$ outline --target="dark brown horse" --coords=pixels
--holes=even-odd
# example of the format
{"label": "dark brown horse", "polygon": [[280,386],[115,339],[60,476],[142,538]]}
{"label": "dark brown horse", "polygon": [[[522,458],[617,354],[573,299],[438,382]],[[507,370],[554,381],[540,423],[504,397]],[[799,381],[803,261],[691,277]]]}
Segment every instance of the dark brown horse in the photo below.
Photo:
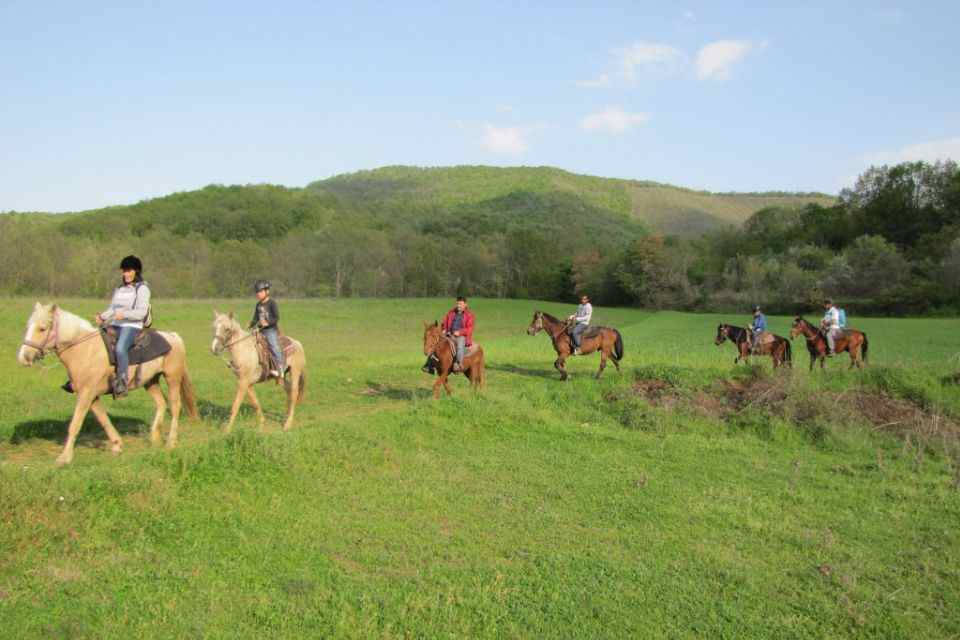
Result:
{"label": "dark brown horse", "polygon": [[[436,356],[437,364],[438,378],[433,386],[434,398],[439,398],[441,385],[445,389],[448,395],[453,395],[447,380],[452,371],[455,360],[455,346],[452,341],[445,336],[439,322],[430,323],[424,322],[423,352],[426,357],[432,353]],[[475,390],[481,389],[485,382],[485,363],[483,349],[475,343],[464,356],[462,373],[466,376]]]}
{"label": "dark brown horse", "polygon": [[[598,350],[601,355],[600,366],[595,378],[600,378],[609,357],[619,372],[619,361],[623,359],[624,351],[621,334],[616,329],[605,327],[592,327],[583,334],[581,340],[580,355],[586,355]],[[541,311],[535,311],[532,321],[527,330],[528,334],[532,336],[542,330],[550,336],[555,350],[558,355],[554,365],[561,375],[561,381],[566,381],[569,375],[565,369],[565,361],[573,351],[571,339],[567,331],[568,327],[567,323]]]}
{"label": "dark brown horse", "polygon": [[728,339],[734,345],[738,352],[738,356],[734,360],[735,365],[742,360],[746,362],[751,355],[770,355],[772,359],[774,368],[784,365],[792,367],[792,350],[790,342],[785,338],[771,333],[774,340],[758,345],[756,353],[751,353],[751,342],[749,333],[747,329],[727,324],[719,324],[714,344],[718,346]]}
{"label": "dark brown horse", "polygon": [[[828,347],[826,336],[820,329],[800,316],[797,316],[791,328],[791,338],[803,334],[806,339],[807,346],[810,357],[810,371],[814,366],[814,362],[819,358],[821,368],[824,368]],[[837,354],[848,351],[851,361],[850,368],[857,367],[861,369],[868,358],[868,342],[866,334],[860,331],[849,329],[845,329],[835,341],[835,350]]]}

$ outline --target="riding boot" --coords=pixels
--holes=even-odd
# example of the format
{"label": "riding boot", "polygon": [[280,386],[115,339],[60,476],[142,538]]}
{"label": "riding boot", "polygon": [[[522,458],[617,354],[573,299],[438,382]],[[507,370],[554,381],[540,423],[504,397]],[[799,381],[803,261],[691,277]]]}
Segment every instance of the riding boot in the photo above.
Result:
{"label": "riding boot", "polygon": [[421,371],[430,375],[434,375],[435,373],[436,359],[435,355],[431,353],[427,358],[425,365],[421,367]]}
{"label": "riding boot", "polygon": [[62,389],[68,393],[75,393],[74,389],[72,385],[72,381],[68,379],[61,387]]}
{"label": "riding boot", "polygon": [[462,367],[462,363],[459,362],[455,360],[452,369],[453,372],[456,373],[462,372],[463,368]]}
{"label": "riding boot", "polygon": [[127,384],[125,377],[121,376],[115,376],[113,386],[113,393],[115,400],[126,396],[128,391]]}

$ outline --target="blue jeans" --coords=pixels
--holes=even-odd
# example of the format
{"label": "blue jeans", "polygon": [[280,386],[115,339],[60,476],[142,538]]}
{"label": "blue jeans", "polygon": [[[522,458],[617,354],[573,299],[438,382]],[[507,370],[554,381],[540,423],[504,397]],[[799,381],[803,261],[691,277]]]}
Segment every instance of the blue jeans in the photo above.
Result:
{"label": "blue jeans", "polygon": [[466,336],[454,336],[453,338],[456,344],[456,361],[462,366],[466,348]]}
{"label": "blue jeans", "polygon": [[280,346],[278,330],[274,327],[260,329],[267,341],[270,347],[277,370],[282,374],[285,368],[285,361],[283,351]]}
{"label": "blue jeans", "polygon": [[587,329],[589,325],[585,324],[577,324],[573,329],[571,333],[574,348],[579,349],[581,344],[581,334]]}
{"label": "blue jeans", "polygon": [[126,382],[129,363],[129,350],[140,331],[139,328],[127,326],[118,327],[119,331],[116,346],[116,370],[118,378]]}

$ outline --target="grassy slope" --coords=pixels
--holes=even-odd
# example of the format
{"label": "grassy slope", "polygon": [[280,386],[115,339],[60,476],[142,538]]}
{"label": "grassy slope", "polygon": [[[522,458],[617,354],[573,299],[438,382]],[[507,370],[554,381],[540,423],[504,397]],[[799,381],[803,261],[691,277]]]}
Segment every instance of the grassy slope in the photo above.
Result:
{"label": "grassy slope", "polygon": [[[63,370],[23,371],[8,356],[0,367],[0,534],[0,627],[23,637],[183,637],[423,636],[854,637],[945,637],[960,634],[960,500],[948,461],[931,449],[920,464],[917,452],[884,434],[850,424],[814,440],[782,420],[756,425],[628,400],[633,368],[679,372],[693,387],[730,375],[733,350],[711,344],[718,317],[597,309],[597,321],[621,327],[626,343],[626,371],[593,382],[594,358],[577,360],[569,385],[556,382],[547,338],[522,333],[535,306],[561,314],[567,307],[519,301],[475,301],[479,337],[490,356],[489,389],[478,399],[457,379],[454,400],[428,401],[428,378],[419,373],[419,320],[439,317],[447,301],[283,301],[286,330],[306,343],[310,367],[308,394],[295,432],[276,433],[283,398],[276,388],[259,389],[272,420],[265,433],[257,433],[248,413],[239,432],[228,438],[217,435],[232,393],[229,373],[207,350],[211,307],[247,312],[251,302],[164,302],[163,322],[185,336],[204,421],[186,425],[184,444],[172,453],[148,450],[142,434],[151,406],[142,392],[110,407],[125,435],[126,452],[116,459],[97,447],[102,441],[91,419],[74,467],[51,469],[69,411],[69,398],[56,389]],[[875,371],[894,372],[952,414],[960,410],[954,389],[939,386],[936,377],[954,371],[960,346],[957,320],[865,320]],[[790,382],[794,397],[858,384],[833,361],[827,376],[809,376],[801,365]],[[4,305],[0,353],[13,354],[32,301],[16,300]],[[71,301],[65,307],[88,315],[100,306],[94,301]],[[773,327],[783,333],[786,319],[774,318]]]}
{"label": "grassy slope", "polygon": [[473,166],[426,168],[398,166],[341,175],[311,184],[309,188],[334,193],[351,201],[385,208],[396,201],[443,207],[494,199],[516,191],[542,193],[555,191],[575,195],[592,205],[634,217],[658,232],[692,235],[727,224],[740,224],[759,209],[770,206],[800,206],[809,202],[830,205],[834,198],[823,194],[718,194],[681,188],[648,181],[632,181],[580,175],[549,167],[525,167],[503,168]]}

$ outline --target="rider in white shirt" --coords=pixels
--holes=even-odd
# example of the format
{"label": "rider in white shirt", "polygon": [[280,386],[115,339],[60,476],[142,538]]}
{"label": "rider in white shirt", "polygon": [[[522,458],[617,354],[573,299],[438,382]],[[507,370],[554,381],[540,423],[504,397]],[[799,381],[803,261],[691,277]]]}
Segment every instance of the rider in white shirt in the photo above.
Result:
{"label": "rider in white shirt", "polygon": [[580,355],[581,334],[588,328],[592,315],[592,306],[587,295],[581,295],[580,305],[577,308],[576,314],[569,317],[576,323],[571,332],[571,338],[573,345],[573,355]]}
{"label": "rider in white shirt", "polygon": [[841,334],[839,310],[829,298],[824,303],[825,314],[821,322],[821,326],[825,333],[828,345],[828,355],[835,355],[835,341]]}

